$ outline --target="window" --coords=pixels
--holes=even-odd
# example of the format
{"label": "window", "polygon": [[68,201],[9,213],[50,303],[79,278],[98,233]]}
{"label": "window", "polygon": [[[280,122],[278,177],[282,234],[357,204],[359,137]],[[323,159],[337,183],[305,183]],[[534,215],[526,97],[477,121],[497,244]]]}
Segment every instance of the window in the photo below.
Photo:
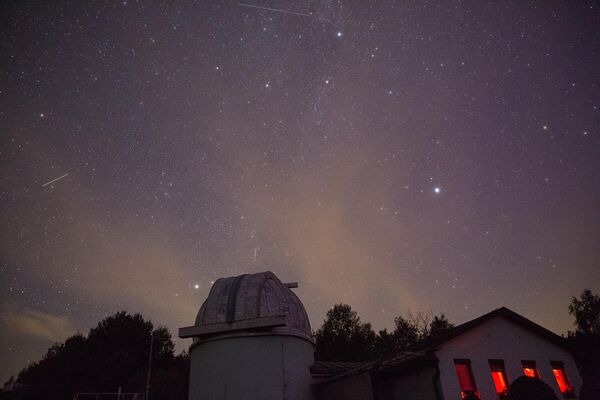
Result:
{"label": "window", "polygon": [[523,370],[524,375],[530,377],[534,378],[541,379],[541,378],[538,371],[536,367],[536,362],[531,360],[522,360],[522,364]]}
{"label": "window", "polygon": [[570,382],[570,381],[565,371],[563,362],[557,361],[551,361],[552,370],[558,385],[561,393],[566,397],[574,397],[574,389]]}
{"label": "window", "polygon": [[477,391],[471,370],[470,360],[466,359],[454,359],[457,376],[461,390],[461,399],[480,399],[479,394]]}
{"label": "window", "polygon": [[505,369],[503,360],[489,360],[489,364],[490,366],[492,379],[497,393],[499,395],[505,395],[508,391],[508,380]]}

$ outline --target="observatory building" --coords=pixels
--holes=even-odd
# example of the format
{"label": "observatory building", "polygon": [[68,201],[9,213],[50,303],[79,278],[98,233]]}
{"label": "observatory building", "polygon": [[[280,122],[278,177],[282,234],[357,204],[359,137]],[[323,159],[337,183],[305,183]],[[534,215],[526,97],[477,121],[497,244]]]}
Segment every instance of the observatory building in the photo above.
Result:
{"label": "observatory building", "polygon": [[194,326],[180,328],[179,337],[193,339],[190,349],[191,360],[189,400],[388,400],[439,400],[461,398],[490,400],[503,398],[514,380],[524,375],[537,378],[548,384],[560,399],[573,398],[583,384],[573,358],[566,347],[564,339],[507,308],[502,307],[381,359],[367,362],[314,361],[314,346],[308,317],[302,303],[292,291],[297,283],[282,283],[271,271],[218,279],[199,310]]}
{"label": "observatory building", "polygon": [[191,359],[189,400],[244,399],[276,399],[305,400],[311,398],[311,383],[310,367],[314,364],[314,349],[309,320],[302,303],[291,290],[297,283],[282,283],[271,271],[218,279],[214,284],[208,296],[198,312],[194,326],[180,329],[179,337],[194,337],[190,350]]}

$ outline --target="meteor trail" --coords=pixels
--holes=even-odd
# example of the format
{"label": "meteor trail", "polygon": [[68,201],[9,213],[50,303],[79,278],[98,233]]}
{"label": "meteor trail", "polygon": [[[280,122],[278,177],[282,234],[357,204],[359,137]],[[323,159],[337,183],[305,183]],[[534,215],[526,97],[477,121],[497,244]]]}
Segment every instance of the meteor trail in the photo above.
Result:
{"label": "meteor trail", "polygon": [[69,173],[68,173],[66,174],[65,174],[46,183],[42,185],[42,187],[46,186],[63,178],[69,175]]}
{"label": "meteor trail", "polygon": [[290,14],[302,16],[312,16],[311,14],[301,13],[283,9],[279,9],[248,4],[244,3],[238,3],[238,5],[246,7],[260,9],[272,11],[277,12]]}

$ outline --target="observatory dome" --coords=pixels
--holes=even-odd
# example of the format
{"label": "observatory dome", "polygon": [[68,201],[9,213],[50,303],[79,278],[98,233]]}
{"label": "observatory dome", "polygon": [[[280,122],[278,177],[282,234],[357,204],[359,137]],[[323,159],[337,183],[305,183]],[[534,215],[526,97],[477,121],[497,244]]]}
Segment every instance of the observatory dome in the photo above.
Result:
{"label": "observatory dome", "polygon": [[298,337],[312,342],[310,323],[306,312],[302,303],[290,288],[298,286],[294,283],[286,284],[281,282],[271,271],[242,275],[218,279],[213,285],[207,298],[202,305],[198,313],[193,327],[181,328],[180,337],[195,337],[195,344],[204,341],[229,337],[263,335],[281,335]]}

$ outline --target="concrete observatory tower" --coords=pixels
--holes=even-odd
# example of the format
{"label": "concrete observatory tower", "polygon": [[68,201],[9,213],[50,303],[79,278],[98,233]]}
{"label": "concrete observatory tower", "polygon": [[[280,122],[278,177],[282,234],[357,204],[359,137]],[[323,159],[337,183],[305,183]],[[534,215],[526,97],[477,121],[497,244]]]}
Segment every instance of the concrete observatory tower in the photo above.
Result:
{"label": "concrete observatory tower", "polygon": [[311,400],[311,378],[309,369],[314,362],[313,343],[309,321],[302,303],[290,289],[298,285],[294,283],[284,285],[271,271],[218,279],[214,284],[199,311],[194,326],[179,329],[179,336],[183,338],[193,337],[194,341],[190,347],[191,363],[189,400],[255,399],[266,400]]}

